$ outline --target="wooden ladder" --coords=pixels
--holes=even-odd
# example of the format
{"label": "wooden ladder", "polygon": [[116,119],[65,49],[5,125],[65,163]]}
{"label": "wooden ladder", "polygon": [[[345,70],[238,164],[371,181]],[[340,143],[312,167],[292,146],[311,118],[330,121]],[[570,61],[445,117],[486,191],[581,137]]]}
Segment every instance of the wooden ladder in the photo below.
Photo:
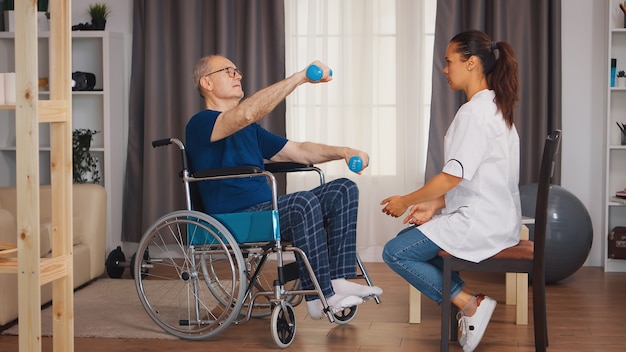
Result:
{"label": "wooden ladder", "polygon": [[[60,352],[73,351],[74,327],[73,296],[72,215],[72,164],[71,41],[71,0],[50,0],[51,23],[49,46],[49,69],[50,95],[49,100],[39,100],[38,81],[38,52],[37,1],[15,1],[15,45],[16,105],[0,106],[3,109],[15,109],[16,136],[17,240],[17,258],[0,258],[0,273],[12,273],[18,276],[18,287],[19,351],[41,351],[41,286],[52,282],[53,292],[52,314],[53,324],[53,349]],[[52,210],[52,257],[40,259],[39,128],[40,123],[50,123],[50,163]]]}

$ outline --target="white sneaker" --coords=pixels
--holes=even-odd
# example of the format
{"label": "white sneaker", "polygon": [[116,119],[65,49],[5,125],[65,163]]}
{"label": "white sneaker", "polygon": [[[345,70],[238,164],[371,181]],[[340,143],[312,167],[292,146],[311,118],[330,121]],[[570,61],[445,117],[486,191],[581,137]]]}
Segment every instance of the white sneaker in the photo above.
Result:
{"label": "white sneaker", "polygon": [[461,335],[459,342],[462,347],[464,352],[472,352],[477,347],[481,340],[496,306],[496,301],[487,296],[478,296],[478,305],[474,314],[470,317],[466,316],[460,311],[458,322]]}

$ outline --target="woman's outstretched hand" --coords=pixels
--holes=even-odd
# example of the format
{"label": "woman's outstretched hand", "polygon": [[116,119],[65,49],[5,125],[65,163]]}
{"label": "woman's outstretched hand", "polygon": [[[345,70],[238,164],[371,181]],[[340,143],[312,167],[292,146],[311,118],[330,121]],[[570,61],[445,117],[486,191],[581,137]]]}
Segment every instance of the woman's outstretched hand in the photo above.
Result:
{"label": "woman's outstretched hand", "polygon": [[408,205],[403,204],[403,196],[392,196],[385,199],[379,204],[384,205],[382,212],[393,217],[398,217],[405,213],[408,207]]}
{"label": "woman's outstretched hand", "polygon": [[403,221],[404,224],[409,223],[418,226],[430,220],[433,216],[436,210],[429,201],[428,202],[420,203],[413,206],[409,212],[408,216]]}

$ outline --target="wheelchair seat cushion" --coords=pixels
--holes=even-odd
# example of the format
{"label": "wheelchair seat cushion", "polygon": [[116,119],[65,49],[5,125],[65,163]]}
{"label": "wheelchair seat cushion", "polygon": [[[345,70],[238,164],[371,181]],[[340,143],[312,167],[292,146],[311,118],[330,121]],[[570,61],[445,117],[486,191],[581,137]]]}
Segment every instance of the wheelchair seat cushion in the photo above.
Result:
{"label": "wheelchair seat cushion", "polygon": [[[209,214],[228,229],[238,243],[242,243],[265,242],[279,240],[280,238],[278,223],[278,212],[270,210],[269,211],[246,212],[222,214]],[[201,244],[212,243],[206,240],[206,236],[196,234],[190,244],[196,245]]]}

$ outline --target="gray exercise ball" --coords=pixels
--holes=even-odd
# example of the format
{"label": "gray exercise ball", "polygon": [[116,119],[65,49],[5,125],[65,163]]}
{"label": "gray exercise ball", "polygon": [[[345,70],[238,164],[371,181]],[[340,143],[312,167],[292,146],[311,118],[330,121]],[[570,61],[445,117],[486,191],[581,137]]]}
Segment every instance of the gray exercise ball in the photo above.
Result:
{"label": "gray exercise ball", "polygon": [[[546,283],[553,283],[568,277],[581,268],[590,253],[593,237],[593,230],[590,215],[581,201],[569,191],[557,185],[552,185],[548,202],[548,212],[546,234],[546,247],[545,252],[546,256],[545,269]],[[520,187],[520,191],[522,210],[522,215],[534,218],[536,202],[537,184],[533,183]],[[529,229],[530,239],[534,239],[534,225],[527,225]]]}

